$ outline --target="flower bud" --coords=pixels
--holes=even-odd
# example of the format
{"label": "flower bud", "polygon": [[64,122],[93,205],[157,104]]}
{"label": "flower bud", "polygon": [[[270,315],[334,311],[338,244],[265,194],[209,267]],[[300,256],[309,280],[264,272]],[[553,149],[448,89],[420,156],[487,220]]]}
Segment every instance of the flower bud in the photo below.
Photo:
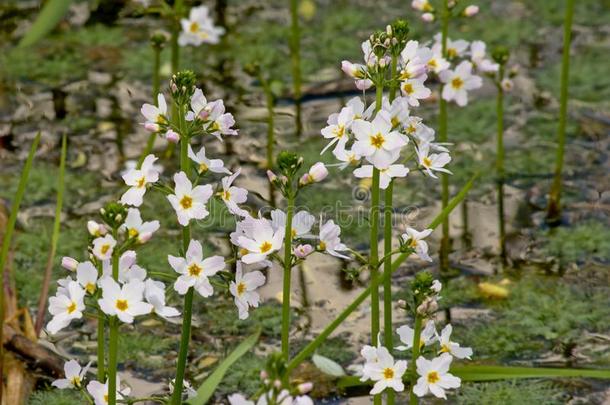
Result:
{"label": "flower bud", "polygon": [[295,256],[298,258],[302,259],[306,257],[314,251],[312,250],[314,250],[312,246],[308,244],[302,244],[295,247],[294,252]]}
{"label": "flower bud", "polygon": [[61,262],[61,266],[66,269],[70,271],[76,271],[76,269],[79,263],[76,259],[67,256],[63,256]]}
{"label": "flower bud", "polygon": [[261,370],[260,372],[260,376],[261,380],[266,380],[268,378],[268,374],[265,370]]}
{"label": "flower bud", "polygon": [[468,5],[464,10],[464,15],[467,17],[471,17],[479,13],[479,7],[475,5]]}
{"label": "flower bud", "polygon": [[351,77],[356,77],[358,70],[354,64],[349,61],[345,60],[341,62],[341,68],[344,73]]}
{"label": "flower bud", "polygon": [[434,280],[431,287],[429,288],[433,291],[438,294],[441,291],[442,287],[442,283],[438,280]]}
{"label": "flower bud", "polygon": [[91,236],[97,237],[105,235],[107,231],[106,227],[102,224],[100,224],[90,219],[87,223],[87,227],[88,231]]}
{"label": "flower bud", "polygon": [[277,181],[278,179],[277,175],[273,172],[271,170],[267,170],[266,174],[270,182],[273,183]]}
{"label": "flower bud", "polygon": [[309,382],[305,382],[307,383],[302,383],[297,386],[297,390],[298,390],[300,394],[306,394],[312,390],[313,388],[313,383]]}
{"label": "flower bud", "polygon": [[310,168],[308,174],[311,181],[312,182],[320,182],[325,179],[328,175],[328,171],[325,165],[321,162],[317,162]]}
{"label": "flower bud", "polygon": [[157,132],[160,130],[160,126],[157,124],[148,122],[144,124],[144,129],[149,132]]}
{"label": "flower bud", "polygon": [[274,380],[273,384],[275,388],[280,389],[282,387],[282,383],[279,379],[275,379],[277,380]]}
{"label": "flower bud", "polygon": [[501,87],[504,91],[509,92],[513,90],[514,86],[514,85],[513,81],[507,78],[506,78],[501,81]]}
{"label": "flower bud", "polygon": [[401,299],[397,301],[398,306],[402,308],[405,308],[407,304],[405,300]]}
{"label": "flower bud", "polygon": [[169,37],[167,33],[161,30],[154,31],[150,38],[150,42],[152,47],[159,50],[163,48],[166,42],[168,41]]}
{"label": "flower bud", "polygon": [[166,132],[165,137],[166,140],[171,143],[178,143],[180,139],[180,135],[176,132],[170,129]]}
{"label": "flower bud", "polygon": [[422,316],[426,316],[430,314],[432,314],[438,310],[438,304],[435,298],[431,297],[427,297],[422,303],[421,305],[417,307],[417,313]]}
{"label": "flower bud", "polygon": [[412,8],[419,11],[429,12],[433,10],[433,9],[428,0],[413,0],[411,4]]}
{"label": "flower bud", "polygon": [[426,13],[422,14],[421,18],[424,22],[428,22],[429,23],[434,21],[435,19],[434,15],[431,13]]}

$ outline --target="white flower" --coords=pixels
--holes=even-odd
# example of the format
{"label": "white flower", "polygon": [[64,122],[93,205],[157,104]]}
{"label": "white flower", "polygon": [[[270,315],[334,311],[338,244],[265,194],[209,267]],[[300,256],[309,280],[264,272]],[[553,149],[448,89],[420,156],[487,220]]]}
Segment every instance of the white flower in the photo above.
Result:
{"label": "white flower", "polygon": [[167,197],[176,212],[178,218],[178,222],[183,226],[187,226],[191,219],[202,219],[208,216],[209,213],[206,208],[206,205],[213,192],[211,185],[197,186],[193,188],[192,183],[184,172],[179,172],[174,175],[175,189],[175,194],[169,195]]}
{"label": "white flower", "polygon": [[185,258],[168,255],[168,261],[172,268],[180,275],[174,284],[174,289],[181,295],[186,294],[189,288],[193,287],[202,297],[209,297],[214,293],[213,288],[208,278],[214,275],[225,268],[225,260],[220,256],[212,256],[203,260],[203,251],[201,243],[195,240],[191,240],[186,253]]}
{"label": "white flower", "polygon": [[[446,50],[447,58],[450,60],[456,59],[455,58],[464,56],[468,49],[469,45],[468,41],[462,40],[456,40],[454,41],[448,38],[447,39],[446,46]],[[434,37],[436,42],[434,46],[442,48],[442,37],[441,33],[437,33]]]}
{"label": "white flower", "polygon": [[360,161],[362,157],[360,154],[356,153],[352,150],[349,150],[336,148],[332,153],[336,158],[344,163],[340,164],[339,167],[341,170],[345,169],[348,165],[357,165]]}
{"label": "white flower", "polygon": [[299,180],[299,185],[302,186],[314,183],[318,183],[325,179],[328,175],[328,170],[325,165],[321,162],[316,162],[308,171],[308,172],[303,174],[303,175]]}
{"label": "white flower", "polygon": [[472,349],[468,347],[460,347],[460,343],[452,342],[450,339],[452,332],[452,325],[448,324],[442,329],[439,341],[441,347],[440,352],[443,353],[448,353],[455,357],[459,359],[470,359],[473,353]]}
{"label": "white flower", "polygon": [[60,389],[73,388],[79,389],[89,368],[91,363],[88,363],[83,369],[76,360],[70,360],[66,362],[65,361],[64,366],[65,378],[56,380],[52,382],[52,386]]}
{"label": "white flower", "polygon": [[104,224],[101,224],[96,222],[90,219],[87,223],[87,228],[90,235],[96,237],[104,236],[107,232],[107,230]]}
{"label": "white flower", "polygon": [[423,260],[431,262],[432,260],[428,254],[428,243],[423,239],[427,237],[434,231],[431,229],[425,229],[420,232],[412,228],[408,227],[406,229],[406,233],[402,235],[403,242],[408,244],[408,246],[414,249],[416,254]]}
{"label": "white flower", "polygon": [[205,154],[205,147],[202,146],[199,152],[195,154],[190,144],[188,147],[188,155],[190,159],[197,163],[197,170],[199,174],[207,173],[208,169],[210,172],[217,173],[223,173],[231,175],[231,172],[224,166],[224,162],[220,159],[208,159]]}
{"label": "white flower", "polygon": [[438,74],[443,71],[449,68],[450,64],[442,55],[442,49],[440,44],[435,44],[432,49],[432,57],[428,60],[427,65],[428,70]]}
{"label": "white flower", "polygon": [[255,271],[243,274],[241,261],[237,261],[236,268],[235,280],[230,283],[229,290],[234,297],[234,300],[239,312],[239,319],[247,319],[249,315],[248,311],[249,307],[258,307],[260,299],[259,295],[255,290],[265,284],[265,277],[261,271]]}
{"label": "white flower", "polygon": [[408,121],[410,115],[409,106],[409,102],[408,98],[404,97],[398,97],[390,104],[387,98],[384,98],[382,108],[383,110],[388,112],[390,117],[390,121],[393,128],[402,128]]}
{"label": "white flower", "polygon": [[451,158],[449,154],[445,152],[438,154],[429,154],[431,144],[427,143],[424,143],[415,149],[418,156],[419,164],[423,167],[425,171],[430,177],[437,178],[433,171],[438,171],[450,174],[452,173],[448,170],[443,167],[450,162]]}
{"label": "white flower", "polygon": [[294,255],[298,258],[303,259],[313,252],[313,247],[309,244],[300,244],[294,248]]}
{"label": "white flower", "polygon": [[162,282],[150,279],[145,280],[144,296],[147,302],[153,306],[153,312],[163,318],[169,318],[179,316],[180,312],[174,308],[166,305],[165,286]]}
{"label": "white flower", "polygon": [[[424,329],[420,332],[420,349],[425,346],[429,346],[438,340],[438,337],[436,332],[435,325],[433,320],[428,320],[425,325]],[[396,349],[402,351],[408,350],[412,348],[413,344],[414,334],[414,330],[406,325],[402,325],[404,326],[399,327],[396,331],[399,336],[400,340],[404,345],[397,346]]]}
{"label": "white flower", "polygon": [[242,257],[242,261],[247,264],[259,262],[264,260],[271,254],[281,248],[285,230],[281,228],[274,231],[271,221],[264,219],[247,218],[241,224],[249,229],[247,232],[248,236],[239,236],[237,240],[238,246],[243,248],[248,252]]}
{"label": "white flower", "polygon": [[431,289],[437,294],[439,294],[442,288],[442,283],[438,280],[434,280],[432,284]]}
{"label": "white flower", "polygon": [[470,45],[470,50],[471,60],[473,65],[476,70],[484,73],[491,72],[496,72],[499,68],[498,64],[486,58],[486,45],[483,41],[477,40],[479,41],[473,41]]}
{"label": "white flower", "polygon": [[443,353],[442,355],[431,360],[428,360],[421,356],[416,360],[417,372],[420,376],[416,384],[413,388],[413,392],[420,398],[430,392],[438,398],[446,399],[445,389],[457,388],[461,385],[461,380],[448,372],[453,357],[447,353]]}
{"label": "white flower", "polygon": [[76,271],[77,267],[79,263],[76,259],[66,256],[63,256],[61,262],[61,266],[67,270],[72,271]]}
{"label": "white flower", "polygon": [[96,267],[89,261],[79,263],[76,269],[77,279],[78,283],[84,288],[87,293],[92,294],[96,291],[96,285],[98,277],[98,271]]}
{"label": "white flower", "polygon": [[434,10],[430,3],[429,4],[429,0],[413,0],[411,3],[412,8],[419,11],[429,12]]}
{"label": "white flower", "polygon": [[237,176],[242,172],[240,167],[233,175],[222,178],[222,186],[223,190],[218,193],[227,207],[230,213],[244,217],[248,215],[247,211],[246,211],[237,205],[246,202],[248,193],[246,189],[238,187],[232,185]]}
{"label": "white flower", "polygon": [[182,32],[180,34],[178,41],[179,45],[182,46],[191,45],[198,46],[205,43],[215,44],[219,42],[221,36],[224,32],[223,28],[214,26],[213,22],[206,6],[200,6],[198,7],[193,7],[190,11],[188,19],[181,19]]}
{"label": "white flower", "polygon": [[353,124],[352,129],[357,139],[353,146],[353,151],[363,156],[377,168],[386,168],[399,158],[400,148],[404,146],[407,142],[400,133],[392,130],[391,118],[388,113],[382,110],[375,117],[372,123],[364,120],[356,120]]}
{"label": "white flower", "polygon": [[429,23],[434,21],[435,19],[435,18],[434,14],[430,13],[424,13],[421,15],[421,19],[425,22],[427,22]]}
{"label": "white flower", "polygon": [[467,17],[471,17],[475,15],[479,12],[479,7],[475,5],[468,5],[464,10],[464,15]]}
{"label": "white flower", "polygon": [[[133,280],[144,281],[147,276],[146,270],[136,264],[136,251],[130,250],[123,253],[119,259],[119,272],[118,279],[120,283],[125,283]],[[103,277],[112,277],[112,263],[108,260],[103,262]],[[97,285],[101,287],[101,278]]]}
{"label": "white flower", "polygon": [[339,251],[344,251],[348,250],[347,246],[342,243],[341,244],[340,235],[341,230],[339,226],[335,224],[333,220],[328,220],[325,224],[321,225],[319,233],[319,243],[318,248],[333,256],[340,258],[349,260],[350,258],[338,252]]}
{"label": "white flower", "polygon": [[[390,183],[393,178],[398,177],[406,177],[409,172],[408,168],[401,164],[394,164],[384,169],[380,169],[380,185],[379,183],[381,189],[386,189]],[[354,170],[354,175],[358,178],[371,178],[373,175],[373,165],[363,165],[363,166]]]}
{"label": "white flower", "polygon": [[[377,348],[372,348],[376,351],[374,361],[365,363],[363,370],[363,380],[369,379],[376,382],[373,388],[370,392],[372,396],[380,393],[389,387],[398,392],[404,391],[404,386],[402,379],[407,367],[407,361],[401,360],[394,362],[394,359],[385,347],[381,346]],[[366,353],[370,355],[373,353]]]}
{"label": "white flower", "polygon": [[210,111],[209,105],[206,98],[203,93],[201,89],[196,88],[191,98],[191,111],[187,112],[185,119],[188,121],[192,121],[198,119],[203,121],[207,121],[209,117]]}
{"label": "white flower", "polygon": [[[108,405],[108,380],[104,385],[98,381],[91,381],[87,386],[87,391],[93,398],[95,405]],[[127,387],[121,390],[120,387],[120,380],[118,374],[116,377],[116,390],[117,388],[116,398],[117,400],[126,398],[124,397],[130,394],[130,389]]]}
{"label": "white flower", "polygon": [[103,260],[107,260],[111,258],[114,248],[116,245],[116,241],[110,234],[105,236],[94,239],[92,252],[98,259]]}
{"label": "white flower", "polygon": [[215,100],[217,101],[210,102],[207,107],[209,110],[209,119],[211,122],[208,128],[209,133],[222,141],[221,135],[238,136],[238,131],[232,128],[235,123],[233,115],[225,112],[225,108],[223,100]]}
{"label": "white flower", "polygon": [[160,226],[159,221],[156,220],[143,223],[140,212],[137,208],[129,208],[125,221],[121,228],[127,231],[129,238],[135,238],[140,243],[146,243],[152,236],[152,234],[158,230]]}
{"label": "white flower", "polygon": [[227,399],[228,399],[230,405],[255,405],[254,401],[251,401],[246,398],[243,394],[239,393],[235,393],[230,395],[229,395]]}
{"label": "white flower", "polygon": [[510,92],[514,88],[514,84],[512,80],[507,78],[504,78],[501,82],[501,88],[506,92]]}
{"label": "white flower", "polygon": [[113,316],[117,316],[120,321],[127,323],[133,323],[134,317],[150,313],[154,309],[152,305],[143,301],[143,296],[145,285],[142,281],[134,280],[124,284],[122,287],[110,277],[104,277],[100,282],[103,291],[102,298],[98,300],[99,306],[106,315]]}
{"label": "white flower", "polygon": [[355,117],[355,113],[351,107],[347,106],[342,108],[339,114],[331,114],[327,120],[328,125],[320,131],[323,137],[331,140],[322,150],[320,154],[322,154],[332,146],[335,145],[335,149],[339,149],[344,148],[349,138],[348,132]]}
{"label": "white flower", "polygon": [[166,101],[162,93],[158,93],[157,100],[158,106],[146,103],[141,107],[141,111],[142,115],[146,118],[146,122],[143,124],[145,129],[151,132],[157,132],[161,130],[161,126],[168,124],[167,113],[167,106]]}
{"label": "white flower", "polygon": [[465,106],[468,102],[468,91],[482,87],[482,79],[478,76],[472,75],[472,63],[468,61],[463,61],[453,70],[448,69],[440,73],[439,77],[444,84],[442,94],[443,99],[449,101],[454,100],[458,106]]}
{"label": "white flower", "polygon": [[373,84],[373,82],[367,78],[366,70],[367,72],[366,66],[359,64],[354,63],[344,60],[341,67],[344,73],[355,79],[355,83],[358,90],[366,90],[370,88]]}
{"label": "white flower", "polygon": [[147,185],[158,181],[159,177],[159,171],[154,167],[154,163],[158,158],[151,154],[149,154],[144,160],[140,169],[132,169],[122,176],[126,184],[131,187],[122,195],[121,200],[120,200],[122,204],[135,206],[138,207],[142,204],[143,198],[147,188]]}
{"label": "white flower", "polygon": [[49,297],[49,312],[54,316],[47,325],[48,331],[53,335],[70,324],[73,319],[80,319],[85,308],[84,300],[85,292],[76,281],[69,281],[64,291],[58,291],[55,297]]}
{"label": "white flower", "polygon": [[[293,217],[291,229],[292,229],[292,238],[300,237],[301,238],[311,236],[310,232],[315,222],[315,217],[306,211],[298,211]],[[286,223],[286,215],[281,209],[274,209],[271,213],[272,226],[274,230],[285,229]]]}
{"label": "white flower", "polygon": [[424,83],[428,76],[424,74],[415,78],[402,81],[400,87],[403,95],[407,100],[409,105],[416,107],[420,105],[419,100],[428,98],[431,94],[431,90],[424,86]]}
{"label": "white flower", "polygon": [[428,63],[433,56],[433,54],[430,48],[424,46],[420,47],[418,41],[411,40],[407,42],[405,47],[401,52],[401,68],[399,78],[399,80],[407,80],[416,78],[426,73]]}

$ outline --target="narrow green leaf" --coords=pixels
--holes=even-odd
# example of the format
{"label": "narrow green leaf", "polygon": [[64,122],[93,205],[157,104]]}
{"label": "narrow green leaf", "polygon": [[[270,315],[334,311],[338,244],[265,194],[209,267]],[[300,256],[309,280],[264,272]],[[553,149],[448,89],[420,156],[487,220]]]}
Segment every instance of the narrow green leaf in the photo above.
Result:
{"label": "narrow green leaf", "polygon": [[324,356],[315,353],[312,357],[312,361],[317,368],[325,374],[335,377],[341,377],[346,375],[346,374],[341,365],[337,363],[333,360]]}
{"label": "narrow green leaf", "polygon": [[[499,366],[477,365],[459,365],[451,367],[450,372],[454,375],[462,379],[463,382],[478,382],[498,380],[528,379],[531,378],[587,378],[610,379],[610,370],[596,369],[554,368]],[[354,376],[342,377],[337,382],[338,388],[345,388],[372,385],[366,382],[361,382],[359,378]],[[407,374],[405,379],[408,379]]]}
{"label": "narrow green leaf", "polygon": [[54,29],[67,12],[71,3],[71,0],[48,0],[28,32],[21,40],[18,47],[25,47],[33,45]]}
{"label": "narrow green leaf", "polygon": [[241,343],[220,363],[214,371],[203,383],[197,390],[197,396],[184,402],[193,405],[203,405],[207,403],[224,377],[229,368],[255,345],[260,335],[260,329]]}

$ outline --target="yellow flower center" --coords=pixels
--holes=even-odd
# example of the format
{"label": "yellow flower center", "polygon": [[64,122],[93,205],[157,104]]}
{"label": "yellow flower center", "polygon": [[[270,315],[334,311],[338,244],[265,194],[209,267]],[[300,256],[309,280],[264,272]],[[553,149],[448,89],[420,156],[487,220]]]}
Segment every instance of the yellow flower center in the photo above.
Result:
{"label": "yellow flower center", "polygon": [[104,400],[107,404],[109,401],[108,397],[109,398],[108,394],[105,394],[104,396]]}
{"label": "yellow flower center", "polygon": [[272,245],[270,242],[266,241],[260,245],[260,253],[265,253],[272,249]]}
{"label": "yellow flower center", "polygon": [[138,230],[134,228],[130,228],[129,230],[128,228],[128,234],[130,238],[134,238],[138,236],[139,234]]}
{"label": "yellow flower center", "polygon": [[386,379],[393,379],[395,374],[394,370],[391,368],[385,368],[383,371],[383,377]]}
{"label": "yellow flower center", "polygon": [[109,244],[105,244],[101,246],[100,252],[104,255],[109,251],[110,247],[110,245]]}
{"label": "yellow flower center", "polygon": [[196,264],[191,264],[188,268],[188,272],[190,276],[198,277],[201,272],[202,272],[202,268]]}
{"label": "yellow flower center", "polygon": [[181,207],[186,210],[186,209],[190,209],[192,206],[193,201],[191,197],[184,195],[180,201],[180,203]]}
{"label": "yellow flower center", "polygon": [[345,128],[344,125],[339,125],[333,130],[333,134],[338,138],[342,138],[345,132]]}
{"label": "yellow flower center", "polygon": [[427,1],[426,1],[422,8],[422,11],[427,12],[432,12],[434,10],[430,3]]}
{"label": "yellow flower center", "polygon": [[392,117],[391,119],[391,123],[393,127],[398,127],[400,123],[399,119],[396,117]]}
{"label": "yellow flower center", "polygon": [[146,184],[146,180],[144,176],[137,181],[137,188],[143,188]]}
{"label": "yellow flower center", "polygon": [[129,305],[128,306],[128,302],[129,301],[120,299],[116,301],[116,308],[121,311],[125,311],[128,309]]}
{"label": "yellow flower center", "polygon": [[458,53],[456,49],[454,48],[448,48],[447,50],[447,54],[448,58],[452,59],[456,57]]}
{"label": "yellow flower center", "polygon": [[229,201],[231,197],[231,193],[227,190],[226,190],[222,192],[222,196],[223,200],[228,201]]}
{"label": "yellow flower center", "polygon": [[456,77],[451,80],[451,85],[454,89],[458,90],[459,89],[464,85],[464,81],[459,77]]}
{"label": "yellow flower center", "polygon": [[427,376],[427,380],[429,384],[433,384],[437,383],[440,379],[438,372],[434,371],[430,372],[429,372]]}
{"label": "yellow flower center", "polygon": [[237,294],[241,296],[246,290],[246,286],[245,283],[241,282],[237,285]]}
{"label": "yellow flower center", "polygon": [[189,29],[191,33],[197,33],[199,30],[199,24],[196,22],[192,22],[190,25]]}
{"label": "yellow flower center", "polygon": [[324,241],[320,241],[319,245],[319,249],[322,250],[326,250],[326,243]]}
{"label": "yellow flower center", "polygon": [[96,288],[95,284],[94,284],[90,282],[86,284],[85,289],[89,294],[93,294],[95,292]]}
{"label": "yellow flower center", "polygon": [[399,80],[406,80],[411,78],[411,74],[407,71],[406,70],[402,70],[399,77]]}
{"label": "yellow flower center", "polygon": [[431,59],[428,61],[428,65],[431,69],[435,69],[438,65],[436,59]]}
{"label": "yellow flower center", "polygon": [[383,145],[385,141],[385,140],[382,134],[381,133],[377,133],[376,135],[370,137],[370,139],[371,145],[378,149],[380,149]]}
{"label": "yellow flower center", "polygon": [[77,310],[77,306],[75,302],[73,301],[72,300],[70,304],[67,308],[67,313],[70,314],[71,314]]}
{"label": "yellow flower center", "polygon": [[75,387],[79,387],[81,382],[81,380],[79,376],[75,376],[71,378],[71,382]]}
{"label": "yellow flower center", "polygon": [[431,159],[428,157],[424,157],[422,160],[422,165],[427,168],[431,167],[432,163]]}
{"label": "yellow flower center", "polygon": [[291,229],[291,233],[293,239],[294,238],[297,236],[297,233],[295,229]]}
{"label": "yellow flower center", "polygon": [[443,344],[441,347],[440,352],[443,353],[450,353],[451,351],[450,347],[446,344]]}
{"label": "yellow flower center", "polygon": [[412,84],[407,82],[408,83],[404,83],[402,88],[405,93],[410,95],[411,94],[414,92],[414,89]]}
{"label": "yellow flower center", "polygon": [[242,247],[239,251],[240,255],[242,255],[242,256],[247,254],[250,252],[247,249],[243,248]]}
{"label": "yellow flower center", "polygon": [[205,163],[201,163],[199,166],[198,170],[200,174],[201,173],[205,172],[209,169],[208,167]]}
{"label": "yellow flower center", "polygon": [[414,125],[410,124],[407,128],[407,132],[411,134],[415,133],[416,131],[416,127]]}

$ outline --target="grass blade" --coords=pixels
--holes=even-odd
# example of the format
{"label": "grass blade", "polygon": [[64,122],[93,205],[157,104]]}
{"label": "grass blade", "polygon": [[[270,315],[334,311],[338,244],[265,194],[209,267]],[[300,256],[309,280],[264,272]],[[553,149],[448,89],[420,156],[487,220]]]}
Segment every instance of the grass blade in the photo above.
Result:
{"label": "grass blade", "polygon": [[203,383],[197,390],[198,395],[195,397],[184,402],[191,405],[203,405],[207,403],[231,366],[251,349],[257,342],[261,333],[259,328],[259,330],[242,342],[222,361],[214,371]]}
{"label": "grass blade", "polygon": [[25,36],[21,40],[19,43],[19,47],[25,47],[33,45],[54,29],[67,12],[71,3],[71,0],[48,0],[33,24]]}
{"label": "grass blade", "polygon": [[55,215],[52,235],[51,240],[51,245],[47,260],[42,288],[39,299],[37,316],[36,320],[35,329],[36,336],[39,336],[45,316],[46,305],[52,273],[53,263],[56,253],[60,229],[61,214],[63,202],[63,198],[65,186],[64,182],[67,147],[67,137],[64,133],[62,140],[59,171],[57,187],[57,191]]}
{"label": "grass blade", "polygon": [[[4,285],[6,264],[14,230],[19,209],[24,194],[35,153],[38,147],[41,135],[40,131],[36,136],[33,142],[23,169],[15,196],[12,203],[9,218],[3,239],[2,249],[0,252],[0,317],[0,342],[3,342],[4,315],[4,296],[5,290]],[[3,381],[4,355],[4,345],[0,343],[0,382]],[[0,399],[2,396],[2,388],[3,384],[0,384]]]}

